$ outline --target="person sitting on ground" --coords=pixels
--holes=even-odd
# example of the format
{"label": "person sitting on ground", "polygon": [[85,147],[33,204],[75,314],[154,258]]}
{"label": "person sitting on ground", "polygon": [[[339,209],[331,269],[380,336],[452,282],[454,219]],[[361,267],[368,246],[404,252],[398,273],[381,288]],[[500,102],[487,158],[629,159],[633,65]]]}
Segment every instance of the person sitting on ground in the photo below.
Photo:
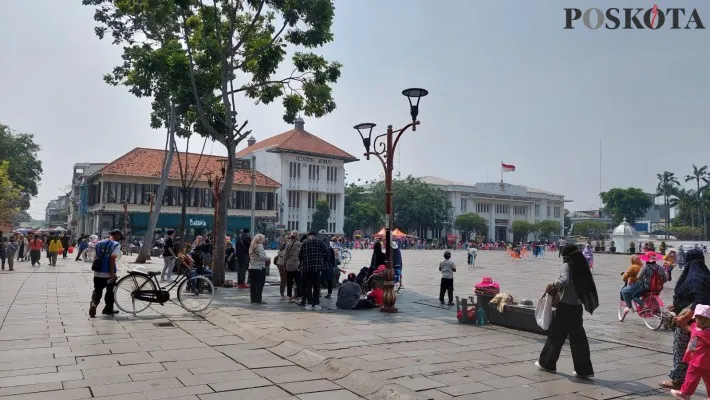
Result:
{"label": "person sitting on ground", "polygon": [[367,295],[367,299],[374,303],[378,307],[383,307],[383,297],[384,293],[377,282],[373,280],[371,284],[373,288]]}
{"label": "person sitting on ground", "polygon": [[337,294],[336,307],[339,309],[351,310],[366,309],[371,309],[375,307],[375,305],[371,299],[360,299],[361,291],[361,287],[356,282],[356,276],[353,272],[347,275],[347,279],[340,287]]}

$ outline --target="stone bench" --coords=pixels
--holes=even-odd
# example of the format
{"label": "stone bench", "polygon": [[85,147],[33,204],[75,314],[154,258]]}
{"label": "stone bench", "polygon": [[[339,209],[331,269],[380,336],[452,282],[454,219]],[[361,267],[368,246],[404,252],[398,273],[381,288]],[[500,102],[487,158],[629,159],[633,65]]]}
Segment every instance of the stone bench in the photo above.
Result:
{"label": "stone bench", "polygon": [[503,313],[499,312],[496,304],[489,304],[488,311],[488,319],[491,324],[502,326],[513,329],[536,333],[543,334],[547,333],[537,325],[535,315],[535,306],[510,305],[506,305]]}

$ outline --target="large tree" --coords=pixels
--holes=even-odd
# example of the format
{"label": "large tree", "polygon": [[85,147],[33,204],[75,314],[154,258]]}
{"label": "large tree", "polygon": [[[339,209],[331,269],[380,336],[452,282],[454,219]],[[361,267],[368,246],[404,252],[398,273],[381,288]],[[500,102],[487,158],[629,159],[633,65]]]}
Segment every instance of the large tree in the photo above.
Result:
{"label": "large tree", "polygon": [[[115,0],[83,0],[84,4],[96,7],[95,19],[99,24],[95,32],[102,39],[109,31],[115,44],[123,46],[123,63],[107,76],[108,82],[126,84],[136,96],[153,97],[152,125],[166,125],[167,108],[174,102],[177,106],[177,130],[193,131],[221,143],[226,149],[228,159],[224,184],[225,193],[231,192],[234,179],[237,145],[250,134],[246,119],[239,115],[236,96],[242,96],[258,103],[268,104],[282,97],[285,121],[291,124],[299,113],[318,118],[336,109],[330,86],[339,78],[341,65],[309,51],[333,40],[331,29],[334,16],[333,0],[214,0],[208,3],[198,0],[161,0],[139,1]],[[224,279],[224,240],[215,240],[215,284],[220,285]],[[215,228],[218,237],[225,237],[228,195],[220,197]],[[290,66],[283,66],[288,49],[294,50]],[[281,75],[286,70],[293,72]]]}
{"label": "large tree", "polygon": [[622,222],[625,217],[630,224],[634,224],[638,219],[642,218],[653,205],[653,201],[642,189],[630,187],[628,188],[613,188],[608,191],[600,193],[600,197],[604,205],[603,210],[611,216],[614,224],[618,224]]}
{"label": "large tree", "polygon": [[542,240],[548,240],[554,237],[559,236],[562,229],[561,225],[558,221],[548,220],[543,220],[536,224],[534,231],[537,232]]}
{"label": "large tree", "polygon": [[480,236],[486,236],[488,232],[488,223],[486,219],[475,213],[465,213],[455,217],[454,226],[461,234],[461,239],[468,241],[471,235],[475,232]]}
{"label": "large tree", "polygon": [[330,210],[329,203],[324,200],[316,201],[315,210],[312,215],[312,219],[310,231],[318,232],[322,230],[327,230],[328,226],[328,220],[330,216]]}
{"label": "large tree", "polygon": [[[414,177],[409,176],[403,179],[393,180],[393,204],[395,225],[409,232],[428,229],[432,230],[441,229],[450,219],[449,212],[452,208],[445,192]],[[375,204],[384,209],[385,201],[385,186],[383,181],[376,182],[372,189]]]}
{"label": "large tree", "polygon": [[5,223],[12,222],[12,218],[21,212],[22,198],[22,193],[17,185],[16,186],[10,178],[10,165],[8,161],[0,161],[0,222]]}
{"label": "large tree", "polygon": [[362,186],[358,186],[353,183],[345,187],[344,227],[344,232],[347,236],[351,236],[355,230],[368,228],[379,229],[383,222],[384,214],[382,205],[375,203],[371,192],[366,192]]}
{"label": "large tree", "polygon": [[587,236],[591,238],[597,237],[608,230],[606,223],[599,221],[581,221],[573,224],[572,234],[582,236]]}
{"label": "large tree", "polygon": [[0,124],[0,162],[8,161],[7,172],[7,177],[16,189],[20,190],[21,194],[19,209],[25,210],[29,208],[29,198],[37,195],[39,185],[43,171],[42,168],[42,163],[38,155],[40,147],[34,140],[34,135],[30,133],[21,133],[14,131],[6,125]]}
{"label": "large tree", "polygon": [[707,186],[710,181],[710,174],[708,171],[708,166],[704,166],[698,167],[694,164],[692,164],[693,172],[690,174],[685,176],[685,182],[695,181],[696,185],[696,201],[697,213],[699,221],[702,221],[703,227],[703,240],[706,240],[708,232],[707,227],[706,209],[703,207],[704,203],[701,199],[702,192],[701,187]]}
{"label": "large tree", "polygon": [[656,195],[658,197],[663,197],[665,212],[664,218],[665,220],[665,232],[666,240],[668,240],[670,219],[670,209],[679,184],[680,185],[678,180],[672,172],[665,171],[656,175],[658,181]]}
{"label": "large tree", "polygon": [[514,220],[511,227],[515,242],[520,241],[527,241],[528,234],[535,231],[535,225],[527,221],[521,220]]}

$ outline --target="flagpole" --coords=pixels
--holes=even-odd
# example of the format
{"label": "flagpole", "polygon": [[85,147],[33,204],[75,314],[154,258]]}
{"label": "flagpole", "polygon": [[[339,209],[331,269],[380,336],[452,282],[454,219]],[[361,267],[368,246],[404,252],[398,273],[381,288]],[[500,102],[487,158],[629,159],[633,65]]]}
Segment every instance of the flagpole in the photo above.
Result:
{"label": "flagpole", "polygon": [[501,159],[501,185],[503,182],[503,163]]}

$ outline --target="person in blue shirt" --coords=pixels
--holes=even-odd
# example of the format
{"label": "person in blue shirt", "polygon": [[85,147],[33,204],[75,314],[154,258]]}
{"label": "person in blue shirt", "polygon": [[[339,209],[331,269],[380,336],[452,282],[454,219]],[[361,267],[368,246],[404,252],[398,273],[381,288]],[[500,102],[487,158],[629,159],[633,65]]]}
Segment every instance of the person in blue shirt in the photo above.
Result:
{"label": "person in blue shirt", "polygon": [[100,302],[103,291],[106,288],[106,293],[104,299],[105,305],[101,314],[108,315],[113,315],[119,313],[114,308],[114,290],[117,278],[117,268],[116,263],[121,254],[121,246],[119,242],[123,236],[120,230],[115,229],[110,232],[109,237],[97,243],[95,248],[96,254],[96,260],[100,260],[99,269],[94,271],[94,290],[92,294],[89,312],[89,316],[94,318],[96,314],[96,310]]}
{"label": "person in blue shirt", "polygon": [[78,248],[77,256],[75,261],[79,261],[82,254],[88,247],[88,241],[86,238],[82,238],[79,243]]}

